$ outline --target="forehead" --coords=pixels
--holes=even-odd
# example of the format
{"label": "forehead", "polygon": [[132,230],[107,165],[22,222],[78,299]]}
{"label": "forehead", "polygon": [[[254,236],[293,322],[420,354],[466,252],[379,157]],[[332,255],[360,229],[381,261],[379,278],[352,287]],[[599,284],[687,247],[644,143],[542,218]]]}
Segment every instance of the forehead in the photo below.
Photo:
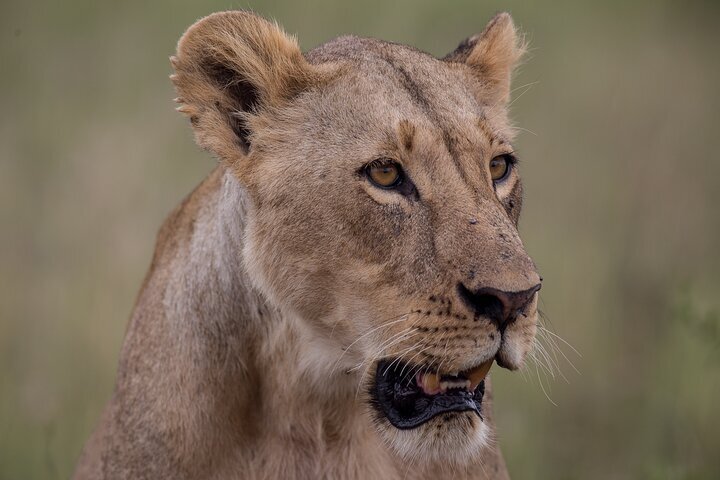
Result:
{"label": "forehead", "polygon": [[443,61],[410,47],[376,40],[353,37],[342,37],[308,52],[308,60],[312,63],[334,62],[340,65],[340,74],[324,91],[319,102],[326,114],[331,113],[337,121],[337,128],[347,127],[368,130],[388,130],[408,121],[419,130],[435,132],[447,142],[457,139],[505,143],[510,141],[511,131],[507,123],[505,109],[483,100],[481,84],[465,65]]}

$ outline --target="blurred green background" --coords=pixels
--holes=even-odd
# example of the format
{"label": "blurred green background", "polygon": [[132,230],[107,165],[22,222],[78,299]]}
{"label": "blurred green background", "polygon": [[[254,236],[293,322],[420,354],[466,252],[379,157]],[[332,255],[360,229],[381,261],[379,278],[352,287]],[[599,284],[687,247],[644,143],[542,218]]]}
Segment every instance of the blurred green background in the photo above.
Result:
{"label": "blurred green background", "polygon": [[715,142],[720,134],[720,10],[718,2],[610,1],[501,2],[497,1],[232,2],[228,1],[54,1],[14,2],[0,4],[0,479],[67,478],[112,388],[118,353],[131,307],[151,258],[155,232],[166,214],[213,167],[213,160],[194,146],[188,124],[174,110],[168,58],[184,29],[200,16],[228,8],[251,8],[278,21],[308,49],[335,36],[350,33],[407,43],[443,56],[465,37],[480,31],[495,11],[509,9],[530,40],[531,52],[515,81],[514,117],[524,130],[517,143],[526,187],[526,204],[520,230],[545,279],[541,302],[548,326],[578,351],[558,340],[557,364],[551,372],[531,363],[523,374],[495,373],[499,436],[512,476],[521,479],[720,479],[720,160]]}

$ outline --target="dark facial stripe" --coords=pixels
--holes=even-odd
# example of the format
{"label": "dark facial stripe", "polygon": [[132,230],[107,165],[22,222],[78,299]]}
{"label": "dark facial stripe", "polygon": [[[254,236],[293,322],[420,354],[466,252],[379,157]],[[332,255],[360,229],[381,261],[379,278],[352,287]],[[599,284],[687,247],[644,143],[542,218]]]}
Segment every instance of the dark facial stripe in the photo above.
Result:
{"label": "dark facial stripe", "polygon": [[478,128],[482,131],[492,146],[495,142],[497,137],[490,129],[483,115],[478,121],[477,124]]}
{"label": "dark facial stripe", "polygon": [[424,112],[434,117],[435,116],[430,103],[423,93],[421,89],[406,70],[401,66],[392,64],[388,59],[388,62],[395,70],[399,75],[400,82],[410,95],[416,105],[420,106]]}
{"label": "dark facial stripe", "polygon": [[450,133],[446,129],[442,127],[441,121],[432,107],[430,102],[423,93],[420,87],[411,77],[408,71],[404,67],[397,65],[393,65],[398,74],[401,83],[408,92],[413,100],[423,111],[430,119],[433,124],[441,130],[443,142],[447,150],[459,169],[458,154],[455,142]]}
{"label": "dark facial stripe", "polygon": [[419,107],[436,127],[440,129],[443,142],[455,165],[463,180],[467,185],[471,185],[459,160],[459,153],[457,145],[457,141],[449,131],[443,127],[441,119],[432,107],[431,103],[424,93],[422,89],[415,81],[407,70],[403,66],[393,63],[392,59],[384,56],[383,60],[397,72],[397,77],[400,83],[409,94],[414,103]]}

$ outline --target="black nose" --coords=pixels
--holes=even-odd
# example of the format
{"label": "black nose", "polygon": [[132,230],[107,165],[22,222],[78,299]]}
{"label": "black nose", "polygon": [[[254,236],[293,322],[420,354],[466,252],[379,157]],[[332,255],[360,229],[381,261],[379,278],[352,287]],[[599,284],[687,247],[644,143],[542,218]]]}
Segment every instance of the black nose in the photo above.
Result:
{"label": "black nose", "polygon": [[532,300],[535,293],[542,287],[540,283],[526,290],[514,292],[500,290],[493,288],[486,287],[471,291],[462,283],[458,285],[458,294],[465,304],[478,315],[487,317],[497,324],[499,329],[503,329],[516,318],[519,313],[523,311]]}

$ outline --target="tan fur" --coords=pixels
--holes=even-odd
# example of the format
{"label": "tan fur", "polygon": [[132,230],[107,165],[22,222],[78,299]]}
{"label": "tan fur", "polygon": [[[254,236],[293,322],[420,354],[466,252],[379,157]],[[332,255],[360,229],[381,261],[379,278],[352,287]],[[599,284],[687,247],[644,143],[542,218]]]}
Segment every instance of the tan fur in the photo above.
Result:
{"label": "tan fur", "polygon": [[[508,478],[503,459],[493,441],[490,387],[483,401],[484,421],[469,413],[441,416],[413,430],[396,430],[369,405],[368,392],[377,359],[400,356],[409,362],[437,365],[444,371],[464,370],[494,356],[507,368],[518,368],[531,347],[535,331],[537,299],[502,335],[488,319],[476,315],[458,298],[457,284],[519,292],[538,283],[537,273],[516,232],[522,191],[516,171],[494,189],[487,166],[494,156],[510,152],[512,133],[506,112],[511,70],[522,52],[510,16],[500,13],[485,30],[441,61],[406,46],[344,36],[303,55],[296,42],[271,23],[246,12],[224,12],[200,20],[181,37],[173,64],[181,111],[191,119],[198,144],[219,157],[221,164],[168,218],[159,233],[153,262],[136,304],[123,347],[114,394],[80,461],[74,478],[301,479]],[[360,173],[364,165],[378,158],[391,158],[403,165],[418,190],[415,198],[376,188]]]}

